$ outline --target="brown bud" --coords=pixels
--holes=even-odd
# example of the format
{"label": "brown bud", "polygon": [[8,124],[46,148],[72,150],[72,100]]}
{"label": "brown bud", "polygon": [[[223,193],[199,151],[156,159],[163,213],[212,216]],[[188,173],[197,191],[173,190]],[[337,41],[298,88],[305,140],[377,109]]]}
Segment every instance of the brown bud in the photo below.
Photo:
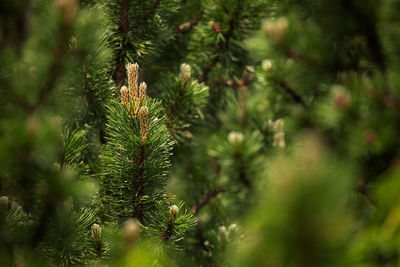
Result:
{"label": "brown bud", "polygon": [[344,109],[348,107],[351,103],[351,98],[350,94],[346,91],[346,88],[340,85],[334,85],[331,90],[333,99],[335,104],[337,108],[342,109]]}
{"label": "brown bud", "polygon": [[279,132],[274,134],[274,139],[273,146],[278,146],[279,149],[283,150],[285,147],[285,135],[283,131]]}
{"label": "brown bud", "polygon": [[217,33],[221,33],[222,32],[221,27],[218,23],[212,23],[212,27],[215,32]]}
{"label": "brown bud", "polygon": [[129,93],[130,93],[131,100],[134,104],[138,97],[138,72],[139,66],[136,62],[135,64],[128,63],[126,66],[128,74]]}
{"label": "brown bud", "polygon": [[145,98],[147,95],[147,84],[143,82],[142,82],[139,87],[139,100],[141,105],[143,105],[145,100]]}
{"label": "brown bud", "polygon": [[121,96],[121,102],[129,111],[130,106],[129,103],[129,99],[128,90],[126,86],[122,86],[120,90]]}

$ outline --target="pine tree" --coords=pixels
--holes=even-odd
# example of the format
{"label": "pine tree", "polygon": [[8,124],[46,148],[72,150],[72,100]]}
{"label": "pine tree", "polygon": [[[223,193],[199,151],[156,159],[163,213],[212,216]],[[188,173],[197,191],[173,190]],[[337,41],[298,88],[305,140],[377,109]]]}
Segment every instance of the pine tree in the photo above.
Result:
{"label": "pine tree", "polygon": [[398,266],[399,190],[399,78],[399,4],[393,0],[367,1],[337,1],[195,0],[83,0],[23,0],[0,2],[0,265],[77,266],[341,266]]}

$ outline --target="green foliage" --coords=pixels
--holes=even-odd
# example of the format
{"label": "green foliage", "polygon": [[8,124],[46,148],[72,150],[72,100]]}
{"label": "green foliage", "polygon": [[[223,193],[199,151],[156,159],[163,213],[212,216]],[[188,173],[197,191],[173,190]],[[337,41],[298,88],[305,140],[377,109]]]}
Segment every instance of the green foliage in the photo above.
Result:
{"label": "green foliage", "polygon": [[145,222],[147,213],[154,209],[156,202],[164,198],[164,195],[162,190],[165,185],[170,164],[169,158],[173,144],[172,138],[168,133],[161,105],[159,101],[151,99],[147,99],[145,104],[148,108],[148,135],[144,143],[141,138],[139,115],[131,118],[125,106],[117,102],[112,103],[109,107],[109,113],[108,122],[106,130],[109,136],[107,136],[107,143],[103,148],[101,156],[103,169],[101,181],[101,192],[103,201],[106,206],[107,214],[120,220],[125,220],[133,215],[141,221]]}
{"label": "green foliage", "polygon": [[[182,63],[181,69],[180,78],[172,75],[166,75],[161,77],[161,82],[156,86],[161,89],[161,93],[160,97],[167,112],[167,121],[168,129],[175,139],[182,141],[183,136],[189,137],[192,135],[189,130],[190,130],[192,124],[196,124],[200,119],[204,117],[202,110],[207,102],[208,92],[208,87],[194,79],[191,79],[190,66]],[[181,75],[185,75],[189,76],[184,81]],[[187,68],[187,70],[183,70],[182,68]],[[186,71],[187,73],[183,74]]]}
{"label": "green foliage", "polygon": [[0,265],[13,266],[271,266],[399,266],[399,110],[399,36],[400,22],[398,0],[348,1],[182,0],[86,0],[28,1],[0,2]]}

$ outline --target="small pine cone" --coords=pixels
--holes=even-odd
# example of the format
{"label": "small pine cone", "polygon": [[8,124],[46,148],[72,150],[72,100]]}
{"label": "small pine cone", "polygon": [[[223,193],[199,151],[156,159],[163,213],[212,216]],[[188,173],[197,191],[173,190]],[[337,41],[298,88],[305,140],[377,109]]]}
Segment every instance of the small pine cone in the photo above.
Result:
{"label": "small pine cone", "polygon": [[128,63],[126,67],[127,68],[128,76],[129,91],[131,99],[131,100],[134,104],[135,102],[138,98],[138,72],[139,66],[136,62],[135,64]]}
{"label": "small pine cone", "polygon": [[147,84],[143,82],[142,82],[139,87],[139,96],[140,104],[142,105],[144,104],[145,98],[147,95]]}
{"label": "small pine cone", "polygon": [[144,107],[141,107],[139,112],[140,120],[140,133],[142,142],[144,142],[146,140],[147,136],[148,118],[148,109],[146,106],[142,106]]}

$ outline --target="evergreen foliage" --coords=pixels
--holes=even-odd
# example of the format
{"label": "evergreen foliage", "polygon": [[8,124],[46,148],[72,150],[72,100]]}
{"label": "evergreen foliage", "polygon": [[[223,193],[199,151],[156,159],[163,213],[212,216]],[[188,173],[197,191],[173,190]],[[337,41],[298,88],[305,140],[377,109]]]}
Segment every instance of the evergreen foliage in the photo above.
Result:
{"label": "evergreen foliage", "polygon": [[394,0],[365,1],[221,0],[21,0],[0,2],[0,266],[395,266],[399,265],[399,195],[400,189],[399,156],[399,112],[400,4]]}

